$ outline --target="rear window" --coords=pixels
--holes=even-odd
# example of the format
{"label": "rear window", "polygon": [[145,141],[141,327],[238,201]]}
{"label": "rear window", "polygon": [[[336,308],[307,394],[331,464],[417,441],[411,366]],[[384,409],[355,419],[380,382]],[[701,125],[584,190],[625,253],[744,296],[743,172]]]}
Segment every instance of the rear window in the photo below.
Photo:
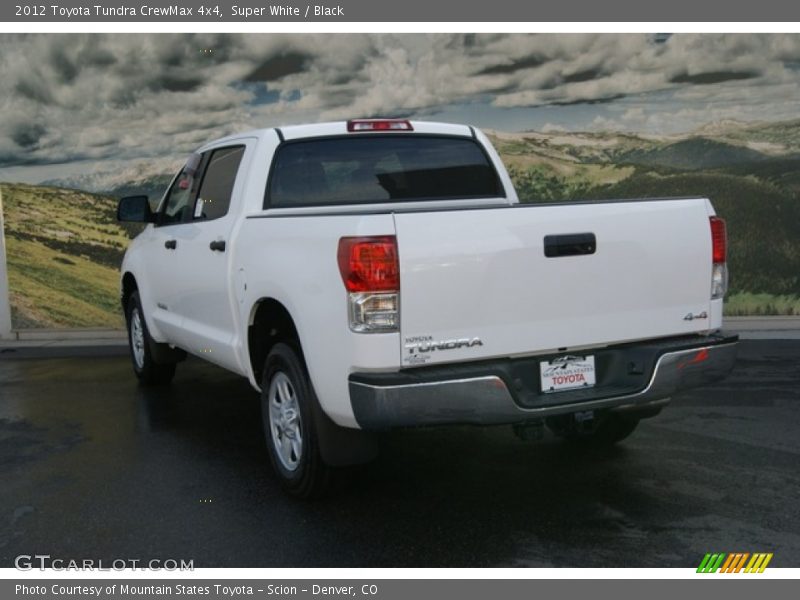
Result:
{"label": "rear window", "polygon": [[277,207],[290,207],[434,200],[500,197],[505,195],[494,167],[478,143],[469,138],[393,134],[307,140],[285,143],[277,152],[264,206]]}

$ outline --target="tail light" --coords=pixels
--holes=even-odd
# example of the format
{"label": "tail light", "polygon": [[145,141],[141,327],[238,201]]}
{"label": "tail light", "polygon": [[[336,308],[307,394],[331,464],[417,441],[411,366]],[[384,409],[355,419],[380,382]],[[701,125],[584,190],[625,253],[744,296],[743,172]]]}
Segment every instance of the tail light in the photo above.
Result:
{"label": "tail light", "polygon": [[728,274],[726,261],[727,249],[727,243],[726,226],[724,220],[713,215],[710,219],[710,224],[712,244],[712,268],[711,291],[711,299],[718,299],[723,298],[727,290],[728,280]]}
{"label": "tail light", "polygon": [[362,333],[399,331],[399,294],[400,288],[397,243],[395,236],[373,236],[371,237],[345,237],[340,239],[337,256],[340,273],[348,295],[349,326],[352,331]]}

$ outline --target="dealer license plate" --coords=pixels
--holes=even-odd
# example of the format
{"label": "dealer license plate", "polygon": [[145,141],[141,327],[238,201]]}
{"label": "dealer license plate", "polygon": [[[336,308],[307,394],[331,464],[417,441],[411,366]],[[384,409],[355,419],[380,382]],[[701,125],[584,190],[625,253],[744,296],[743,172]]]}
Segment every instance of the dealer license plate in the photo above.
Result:
{"label": "dealer license plate", "polygon": [[542,391],[546,393],[594,386],[596,381],[595,374],[595,360],[593,355],[586,356],[563,356],[550,361],[541,361],[540,366],[540,372]]}

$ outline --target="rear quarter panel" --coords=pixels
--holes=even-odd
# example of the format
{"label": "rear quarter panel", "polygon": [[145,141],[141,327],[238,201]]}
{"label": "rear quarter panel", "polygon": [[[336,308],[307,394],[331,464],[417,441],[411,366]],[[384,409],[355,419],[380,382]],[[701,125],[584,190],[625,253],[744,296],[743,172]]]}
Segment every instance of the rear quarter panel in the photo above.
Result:
{"label": "rear quarter panel", "polygon": [[[241,284],[242,326],[241,339],[247,340],[247,329],[259,301],[269,297],[278,301],[289,311],[297,329],[311,380],[322,407],[335,422],[344,426],[357,427],[350,404],[347,380],[352,371],[395,371],[400,365],[399,334],[354,334],[348,329],[347,296],[338,268],[337,257],[338,241],[343,236],[394,235],[392,215],[363,215],[270,217],[268,211],[259,216],[252,216],[243,222],[237,236],[237,266],[242,272],[236,285]],[[251,372],[251,383],[258,387],[260,374]]]}

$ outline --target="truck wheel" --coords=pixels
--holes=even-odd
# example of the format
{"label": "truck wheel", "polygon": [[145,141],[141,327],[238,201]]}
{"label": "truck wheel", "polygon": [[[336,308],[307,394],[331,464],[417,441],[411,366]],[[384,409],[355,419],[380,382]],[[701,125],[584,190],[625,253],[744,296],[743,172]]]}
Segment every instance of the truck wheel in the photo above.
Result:
{"label": "truck wheel", "polygon": [[331,483],[331,469],[322,459],[312,413],[312,404],[317,401],[304,365],[293,348],[285,343],[277,343],[267,357],[263,374],[261,398],[262,420],[271,463],[285,490],[293,496],[308,498],[322,495]]}
{"label": "truck wheel", "polygon": [[553,433],[567,441],[576,444],[596,446],[610,446],[626,438],[634,432],[640,420],[634,417],[628,417],[615,413],[602,413],[589,421],[577,422],[572,414],[548,418],[545,422],[547,426]]}
{"label": "truck wheel", "polygon": [[152,349],[156,343],[152,339],[147,328],[138,292],[132,292],[127,305],[127,322],[128,336],[134,372],[141,383],[145,385],[161,385],[169,383],[175,374],[176,364],[172,363],[161,364],[156,362],[152,354]]}

